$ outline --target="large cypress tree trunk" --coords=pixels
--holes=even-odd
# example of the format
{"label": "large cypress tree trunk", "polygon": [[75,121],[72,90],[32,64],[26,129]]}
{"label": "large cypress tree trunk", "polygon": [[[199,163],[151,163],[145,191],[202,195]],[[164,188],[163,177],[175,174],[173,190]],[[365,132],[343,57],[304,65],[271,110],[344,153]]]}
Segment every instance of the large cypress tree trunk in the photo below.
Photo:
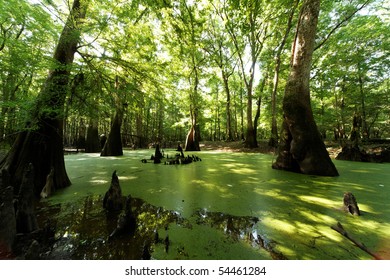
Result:
{"label": "large cypress tree trunk", "polygon": [[192,125],[190,130],[187,135],[185,146],[185,151],[200,151],[199,134],[198,129],[199,131],[199,127]]}
{"label": "large cypress tree trunk", "polygon": [[99,138],[98,127],[98,120],[96,119],[91,119],[87,130],[86,144],[85,151],[87,153],[96,153],[101,151],[101,147]]}
{"label": "large cypress tree trunk", "polygon": [[111,127],[107,140],[105,144],[101,153],[101,156],[122,156],[123,154],[121,131],[121,127],[123,118],[123,110],[119,108],[118,108],[115,114]]}
{"label": "large cypress tree trunk", "polygon": [[273,164],[273,168],[308,174],[327,176],[338,176],[338,173],[328,154],[316,125],[310,103],[310,93],[309,84],[312,56],[314,48],[316,29],[320,7],[320,0],[305,0],[302,6],[296,33],[295,39],[293,43],[290,73],[287,83],[283,102],[284,120],[279,148],[279,153],[276,162]]}
{"label": "large cypress tree trunk", "polygon": [[68,89],[71,66],[80,36],[79,26],[81,21],[85,16],[87,0],[74,0],[70,14],[58,42],[53,58],[56,64],[50,71],[41,91],[38,96],[30,114],[30,120],[25,130],[19,134],[6,158],[0,163],[0,167],[6,170],[11,176],[11,183],[15,188],[16,194],[21,182],[22,175],[29,163],[33,164],[35,172],[34,187],[35,194],[39,194],[45,184],[46,178],[52,167],[55,171],[54,180],[54,189],[62,188],[70,185],[70,181],[67,175],[64,162],[63,149],[63,123],[64,103]]}

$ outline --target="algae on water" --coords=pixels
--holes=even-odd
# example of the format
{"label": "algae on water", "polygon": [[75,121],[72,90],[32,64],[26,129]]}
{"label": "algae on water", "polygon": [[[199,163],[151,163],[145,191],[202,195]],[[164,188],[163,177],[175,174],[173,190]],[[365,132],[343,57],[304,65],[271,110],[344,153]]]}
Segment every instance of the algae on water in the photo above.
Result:
{"label": "algae on water", "polygon": [[[271,169],[272,156],[253,153],[193,152],[203,160],[186,165],[170,165],[142,163],[141,159],[150,157],[152,150],[125,151],[122,157],[101,157],[97,154],[77,154],[65,156],[66,166],[72,183],[70,187],[59,191],[49,200],[47,208],[53,207],[58,218],[57,235],[63,243],[59,248],[72,248],[68,258],[89,259],[140,259],[145,245],[154,259],[273,259],[277,258],[298,259],[370,259],[373,258],[330,228],[340,221],[353,236],[383,258],[390,259],[390,210],[387,206],[390,196],[390,165],[335,161],[341,176],[336,178],[309,176]],[[137,202],[140,225],[135,235],[122,237],[108,246],[106,238],[116,221],[108,220],[104,213],[101,200],[109,186],[111,174],[116,169],[124,196],[131,195]],[[357,198],[362,216],[352,216],[342,210],[343,192],[352,192]],[[163,241],[167,235],[170,242],[167,251]],[[175,151],[164,151],[173,155]]]}

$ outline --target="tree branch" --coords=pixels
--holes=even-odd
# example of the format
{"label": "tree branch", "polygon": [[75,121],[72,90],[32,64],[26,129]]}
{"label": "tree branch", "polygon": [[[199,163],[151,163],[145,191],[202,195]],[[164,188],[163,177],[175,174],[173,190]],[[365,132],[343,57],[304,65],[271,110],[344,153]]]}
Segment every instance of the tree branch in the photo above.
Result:
{"label": "tree branch", "polygon": [[324,45],[329,39],[333,33],[339,29],[342,25],[350,20],[356,13],[360,11],[369,4],[372,0],[368,0],[365,2],[359,7],[349,15],[348,15],[331,29],[331,31],[325,37],[314,49],[314,51],[318,49]]}
{"label": "tree branch", "polygon": [[330,227],[334,230],[338,232],[349,240],[356,245],[356,246],[364,251],[376,259],[378,260],[382,259],[380,257],[372,252],[362,243],[358,241],[351,237],[348,233],[343,227],[339,221],[336,225]]}

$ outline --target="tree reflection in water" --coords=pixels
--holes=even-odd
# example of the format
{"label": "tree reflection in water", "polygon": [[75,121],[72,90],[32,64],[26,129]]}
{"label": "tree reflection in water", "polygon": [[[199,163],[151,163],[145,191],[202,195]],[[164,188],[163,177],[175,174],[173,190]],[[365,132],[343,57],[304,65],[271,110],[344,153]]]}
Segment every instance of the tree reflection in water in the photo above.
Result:
{"label": "tree reflection in water", "polygon": [[[137,228],[109,240],[109,236],[117,226],[117,220],[120,213],[107,213],[102,206],[102,197],[89,195],[82,200],[53,205],[45,203],[38,214],[42,225],[48,218],[55,221],[56,226],[55,233],[55,242],[48,251],[41,254],[42,258],[51,259],[92,259],[96,260],[103,259],[146,259],[153,258],[153,253],[157,246],[164,246],[167,253],[170,245],[170,241],[174,236],[168,236],[170,226],[174,225],[191,231],[194,224],[210,227],[223,232],[227,242],[246,242],[260,250],[265,249],[269,253],[271,258],[278,259],[284,259],[283,255],[273,250],[273,242],[268,240],[257,233],[255,226],[259,221],[258,217],[244,216],[235,216],[219,212],[208,212],[204,209],[197,210],[189,219],[184,218],[177,212],[164,209],[150,204],[141,199],[131,198],[132,211],[137,220]],[[177,250],[178,255],[188,253]]]}

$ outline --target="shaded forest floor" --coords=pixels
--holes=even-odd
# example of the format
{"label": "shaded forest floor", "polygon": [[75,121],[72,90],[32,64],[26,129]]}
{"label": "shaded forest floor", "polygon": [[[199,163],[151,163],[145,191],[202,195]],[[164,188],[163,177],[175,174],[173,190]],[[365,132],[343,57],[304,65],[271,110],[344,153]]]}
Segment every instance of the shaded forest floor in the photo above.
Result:
{"label": "shaded forest floor", "polygon": [[209,141],[201,142],[200,147],[202,151],[209,151],[211,150],[227,152],[255,152],[267,154],[272,154],[276,152],[275,148],[269,146],[267,141],[266,140],[262,140],[258,142],[258,147],[256,148],[246,148],[244,142],[242,141],[234,141],[230,142],[222,141]]}
{"label": "shaded forest floor", "polygon": [[[258,148],[246,148],[243,141],[238,141],[229,142],[221,141],[205,141],[200,144],[201,150],[209,151],[212,150],[227,152],[242,152],[255,153],[272,154],[276,154],[278,148],[270,147],[267,140],[258,140]],[[369,154],[379,154],[386,149],[390,149],[390,143],[361,143],[359,146],[361,150],[362,150]],[[342,150],[340,143],[336,141],[326,141],[325,144],[331,158],[335,159]]]}

